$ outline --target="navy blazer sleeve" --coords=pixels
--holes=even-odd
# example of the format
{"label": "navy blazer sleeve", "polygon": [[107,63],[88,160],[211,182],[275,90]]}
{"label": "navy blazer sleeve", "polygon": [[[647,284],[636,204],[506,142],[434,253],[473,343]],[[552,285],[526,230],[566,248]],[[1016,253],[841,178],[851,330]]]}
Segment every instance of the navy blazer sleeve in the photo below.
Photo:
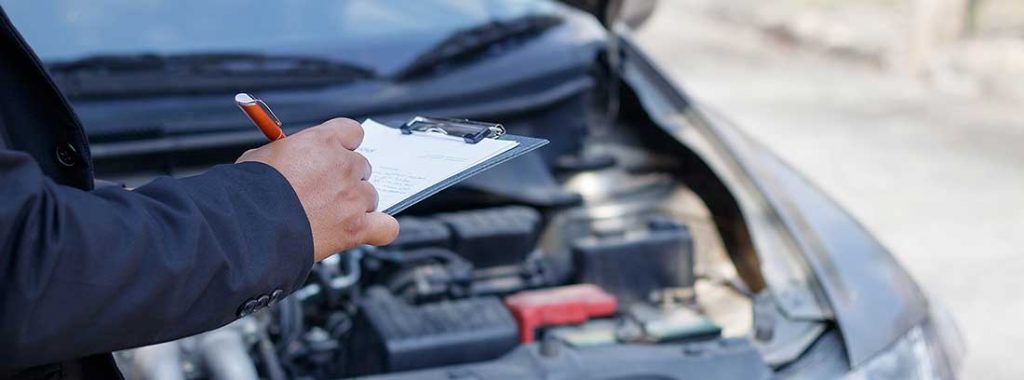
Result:
{"label": "navy blazer sleeve", "polygon": [[24,367],[175,339],[224,325],[237,318],[237,309],[248,300],[280,290],[286,295],[301,286],[313,263],[311,228],[297,197],[285,178],[272,167],[258,162],[216,166],[205,174],[183,179],[162,178],[132,191],[112,187],[89,192],[54,184],[27,154],[0,149],[0,367]]}

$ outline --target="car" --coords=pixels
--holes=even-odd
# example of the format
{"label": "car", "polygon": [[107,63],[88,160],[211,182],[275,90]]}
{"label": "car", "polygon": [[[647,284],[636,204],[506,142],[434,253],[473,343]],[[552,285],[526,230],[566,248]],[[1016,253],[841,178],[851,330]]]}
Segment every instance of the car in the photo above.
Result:
{"label": "car", "polygon": [[4,8],[46,65],[86,127],[97,177],[132,188],[162,175],[185,176],[233,161],[241,152],[264,143],[263,137],[232,103],[235,92],[253,92],[269,103],[289,134],[339,115],[397,126],[415,116],[462,118],[503,124],[508,132],[551,140],[547,147],[473,177],[399,214],[401,235],[388,247],[357,247],[316,264],[304,288],[220,329],[166,343],[118,352],[118,364],[130,379],[318,378],[365,377],[376,379],[589,378],[597,379],[774,378],[955,379],[964,355],[963,340],[949,311],[932,301],[877,239],[818,188],[715,111],[705,108],[667,78],[632,40],[631,30],[656,8],[653,1],[474,0],[249,2],[193,0],[160,1],[22,2],[3,0]]}

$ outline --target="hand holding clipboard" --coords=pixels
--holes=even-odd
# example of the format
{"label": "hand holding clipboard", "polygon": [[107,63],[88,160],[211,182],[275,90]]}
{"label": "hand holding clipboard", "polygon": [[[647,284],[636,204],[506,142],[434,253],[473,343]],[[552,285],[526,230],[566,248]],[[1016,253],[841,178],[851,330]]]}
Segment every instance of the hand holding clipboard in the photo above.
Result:
{"label": "hand holding clipboard", "polygon": [[[364,139],[356,151],[367,158],[374,170],[368,181],[377,189],[379,196],[378,209],[390,215],[394,215],[422,200],[483,171],[534,150],[548,143],[547,140],[505,134],[505,128],[500,124],[487,123],[465,120],[418,117],[413,118],[398,128],[390,127],[370,119],[363,122]],[[280,122],[264,102],[245,93],[236,95],[236,103],[271,142],[285,137]]]}

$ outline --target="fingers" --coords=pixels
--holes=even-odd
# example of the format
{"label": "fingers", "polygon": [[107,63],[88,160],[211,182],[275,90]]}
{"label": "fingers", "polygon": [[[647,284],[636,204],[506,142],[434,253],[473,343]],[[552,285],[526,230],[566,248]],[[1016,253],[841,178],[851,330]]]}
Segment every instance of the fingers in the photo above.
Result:
{"label": "fingers", "polygon": [[364,131],[359,123],[351,119],[343,118],[336,118],[324,122],[320,127],[328,130],[337,141],[348,150],[354,150],[358,148],[364,137]]}
{"label": "fingers", "polygon": [[389,244],[396,238],[399,232],[399,224],[395,218],[381,212],[372,212],[365,215],[365,221],[362,239],[363,243],[378,246]]}
{"label": "fingers", "polygon": [[356,185],[356,189],[359,199],[365,202],[365,206],[366,212],[373,212],[376,208],[379,201],[379,195],[373,185],[365,181],[361,181]]}
{"label": "fingers", "polygon": [[359,181],[367,181],[370,177],[372,173],[372,168],[367,158],[359,153],[351,151],[338,149],[334,149],[331,153],[336,155],[337,162],[333,163],[338,168],[340,168],[339,174],[348,179]]}
{"label": "fingers", "polygon": [[361,173],[361,180],[366,181],[370,179],[372,172],[372,167],[370,163],[366,157],[361,154],[357,153],[355,154],[358,156],[358,160],[360,163],[359,167],[359,173]]}

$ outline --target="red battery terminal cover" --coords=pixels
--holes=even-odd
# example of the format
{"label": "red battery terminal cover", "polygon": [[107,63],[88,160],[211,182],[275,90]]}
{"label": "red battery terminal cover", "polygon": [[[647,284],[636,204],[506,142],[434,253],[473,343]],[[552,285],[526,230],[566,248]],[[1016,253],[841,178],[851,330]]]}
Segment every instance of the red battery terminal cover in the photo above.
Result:
{"label": "red battery terminal cover", "polygon": [[533,342],[535,329],[541,327],[583,323],[593,317],[609,316],[615,313],[617,305],[617,299],[597,286],[590,284],[580,284],[561,287],[521,292],[505,298],[505,303],[517,321],[521,343],[528,343]]}

